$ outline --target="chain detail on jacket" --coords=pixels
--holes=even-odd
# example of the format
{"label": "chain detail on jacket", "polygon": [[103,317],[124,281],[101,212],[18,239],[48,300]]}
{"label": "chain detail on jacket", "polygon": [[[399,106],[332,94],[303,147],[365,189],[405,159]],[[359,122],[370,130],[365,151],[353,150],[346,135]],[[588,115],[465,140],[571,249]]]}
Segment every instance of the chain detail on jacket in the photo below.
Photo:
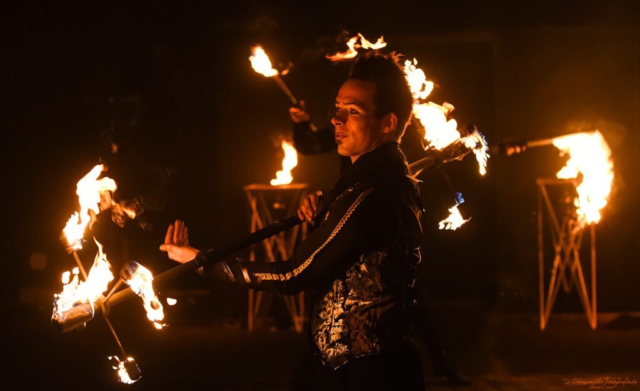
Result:
{"label": "chain detail on jacket", "polygon": [[337,235],[355,210],[370,193],[375,189],[369,188],[359,195],[359,196],[350,207],[324,243],[315,250],[308,259],[292,271],[285,274],[257,273],[255,275],[258,282],[263,281],[269,281],[274,280],[285,281],[297,276],[305,270],[312,262],[317,253],[318,253]]}

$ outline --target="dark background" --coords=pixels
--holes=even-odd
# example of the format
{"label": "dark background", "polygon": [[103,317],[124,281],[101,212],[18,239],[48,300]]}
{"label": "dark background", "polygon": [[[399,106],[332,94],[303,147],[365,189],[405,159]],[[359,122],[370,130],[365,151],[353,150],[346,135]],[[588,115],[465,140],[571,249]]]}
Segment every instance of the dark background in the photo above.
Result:
{"label": "dark background", "polygon": [[[275,82],[253,72],[249,60],[251,46],[261,43],[278,69],[293,65],[284,80],[297,97],[304,99],[316,125],[328,125],[334,97],[348,65],[326,61],[323,54],[345,49],[341,40],[359,32],[372,41],[383,35],[388,47],[416,60],[437,87],[429,98],[436,103],[451,102],[456,108],[452,115],[461,127],[474,123],[492,146],[508,138],[532,140],[557,136],[578,130],[599,129],[611,147],[615,173],[613,193],[597,229],[598,311],[640,311],[638,236],[640,181],[637,159],[640,153],[640,3],[633,1],[591,1],[552,2],[446,1],[390,2],[231,1],[220,5],[213,2],[30,2],[3,11],[2,110],[2,184],[4,204],[2,300],[7,312],[29,305],[50,316],[52,294],[61,290],[60,273],[75,266],[57,237],[77,206],[76,182],[100,161],[110,165],[107,175],[116,180],[120,199],[145,197],[147,209],[141,218],[120,228],[104,218],[95,225],[95,234],[105,241],[116,272],[126,256],[158,273],[173,266],[158,250],[168,224],[178,217],[188,223],[193,246],[216,247],[249,232],[249,210],[242,186],[252,183],[267,183],[281,167],[280,134],[290,138],[289,102]],[[421,186],[429,223],[425,229],[424,255],[431,292],[435,300],[480,300],[503,310],[538,313],[538,275],[536,231],[536,179],[552,177],[565,163],[554,147],[540,147],[515,156],[491,155],[486,177],[479,176],[472,156],[442,168],[466,200],[460,211],[471,220],[458,231],[439,231],[437,225],[453,201],[439,170],[423,173]],[[188,275],[163,289],[210,290],[214,299],[198,311],[202,319],[243,319],[246,313],[246,292],[233,286],[211,284]],[[338,155],[301,156],[293,174],[295,182],[309,183],[311,189],[330,187],[338,173]],[[556,311],[582,312],[576,292],[559,296]],[[410,161],[421,157],[414,128],[408,128],[403,144]],[[79,255],[90,266],[96,250],[90,244]],[[112,141],[120,147],[117,155],[108,151]]]}

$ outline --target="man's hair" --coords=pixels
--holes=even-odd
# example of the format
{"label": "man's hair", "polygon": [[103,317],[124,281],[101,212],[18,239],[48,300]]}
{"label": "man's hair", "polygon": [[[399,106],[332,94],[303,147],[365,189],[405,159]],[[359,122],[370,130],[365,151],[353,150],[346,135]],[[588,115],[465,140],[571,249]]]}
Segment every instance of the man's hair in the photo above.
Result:
{"label": "man's hair", "polygon": [[348,78],[376,83],[376,91],[374,96],[375,114],[378,119],[390,113],[395,113],[398,118],[396,133],[399,142],[411,118],[413,103],[413,97],[401,63],[401,56],[395,52],[385,54],[373,51],[368,51],[358,55],[350,70]]}

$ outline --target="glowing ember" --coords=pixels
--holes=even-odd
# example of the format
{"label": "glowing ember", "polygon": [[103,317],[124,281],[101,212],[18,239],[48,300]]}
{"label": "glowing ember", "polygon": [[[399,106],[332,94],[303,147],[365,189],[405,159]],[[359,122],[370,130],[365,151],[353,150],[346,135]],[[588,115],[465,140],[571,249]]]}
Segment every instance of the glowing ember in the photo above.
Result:
{"label": "glowing ember", "polygon": [[58,319],[62,318],[65,311],[67,311],[77,305],[86,303],[90,304],[93,312],[94,302],[103,294],[114,277],[111,271],[111,266],[102,250],[100,243],[96,241],[98,247],[98,251],[93,265],[89,273],[86,281],[80,281],[78,277],[78,272],[77,267],[73,269],[73,277],[70,281],[68,272],[63,273],[63,292],[54,295],[54,302],[53,317]]}
{"label": "glowing ember", "polygon": [[563,179],[582,178],[576,189],[578,195],[574,202],[577,210],[579,224],[587,224],[598,223],[601,218],[600,210],[606,206],[611,191],[614,175],[610,148],[600,132],[596,130],[592,132],[584,132],[553,138],[553,144],[561,151],[561,156],[567,154],[569,158],[564,167],[557,173],[557,177]]}
{"label": "glowing ember", "polygon": [[166,302],[169,306],[173,306],[173,305],[177,304],[177,300],[174,298],[166,298]]}
{"label": "glowing ember", "polygon": [[156,295],[153,288],[153,276],[151,272],[143,266],[136,262],[131,261],[127,264],[126,273],[125,282],[131,287],[132,291],[142,298],[148,319],[152,321],[156,329],[162,329],[166,324],[158,323],[164,319],[163,307]]}
{"label": "glowing ember", "polygon": [[463,219],[458,209],[458,203],[449,209],[450,215],[439,223],[439,229],[455,230],[461,226],[470,219]]}
{"label": "glowing ember", "polygon": [[347,43],[348,49],[347,51],[340,53],[332,54],[334,55],[327,54],[326,58],[332,61],[339,61],[352,59],[356,57],[360,48],[365,49],[370,49],[375,50],[383,48],[387,45],[382,36],[375,42],[377,43],[372,43],[366,39],[362,34],[358,33],[357,35],[349,39]]}
{"label": "glowing ember", "polygon": [[259,45],[257,45],[252,48],[252,54],[249,59],[254,70],[259,73],[267,77],[271,77],[279,75],[278,71],[273,68],[270,60],[263,48]]}
{"label": "glowing ember", "polygon": [[128,370],[127,372],[127,367],[135,366],[135,371],[136,369],[139,375],[139,370],[135,361],[132,357],[127,357],[126,361],[118,359],[120,358],[114,355],[107,358],[113,363],[112,368],[118,372],[119,381],[125,384],[132,384],[139,380],[142,376],[138,376],[135,380],[130,377]]}
{"label": "glowing ember", "polygon": [[285,154],[283,160],[282,165],[283,169],[281,171],[277,171],[276,178],[271,180],[270,185],[275,186],[282,185],[291,183],[293,179],[291,174],[291,170],[297,166],[298,161],[297,156],[297,152],[293,145],[289,143],[285,140],[282,140],[282,148]]}
{"label": "glowing ember", "polygon": [[114,181],[110,178],[106,177],[97,179],[104,170],[104,166],[100,164],[96,166],[77,183],[77,188],[76,193],[79,197],[79,201],[81,209],[80,212],[75,212],[71,217],[63,230],[68,246],[72,251],[76,251],[82,248],[82,241],[84,236],[84,232],[91,219],[90,211],[97,215],[103,202],[100,194],[115,191],[117,187]]}

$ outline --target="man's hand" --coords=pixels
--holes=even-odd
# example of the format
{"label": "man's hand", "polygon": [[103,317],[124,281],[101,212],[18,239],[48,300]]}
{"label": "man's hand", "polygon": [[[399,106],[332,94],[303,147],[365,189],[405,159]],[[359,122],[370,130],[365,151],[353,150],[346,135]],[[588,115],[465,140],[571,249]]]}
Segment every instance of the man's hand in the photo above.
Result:
{"label": "man's hand", "polygon": [[309,194],[302,202],[300,207],[297,212],[298,217],[302,220],[313,224],[313,219],[317,213],[317,209],[318,203],[322,196],[322,191],[316,191],[316,192]]}
{"label": "man's hand", "polygon": [[169,258],[180,263],[185,263],[195,259],[195,258],[199,252],[199,250],[189,246],[188,234],[188,230],[183,221],[177,220],[169,226],[165,238],[165,243],[160,246],[159,250],[166,252]]}
{"label": "man's hand", "polygon": [[289,111],[290,116],[294,123],[299,123],[303,122],[310,121],[310,119],[309,114],[306,112],[304,100],[300,100],[299,103],[299,107],[295,106],[291,107]]}

